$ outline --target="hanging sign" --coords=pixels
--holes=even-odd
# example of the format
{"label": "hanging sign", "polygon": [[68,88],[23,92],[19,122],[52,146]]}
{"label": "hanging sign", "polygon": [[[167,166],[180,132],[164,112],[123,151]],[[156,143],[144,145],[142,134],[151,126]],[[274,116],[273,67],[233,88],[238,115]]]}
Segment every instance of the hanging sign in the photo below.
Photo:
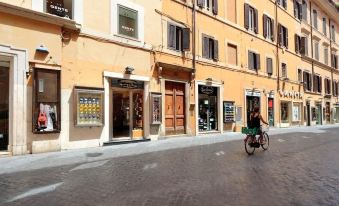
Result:
{"label": "hanging sign", "polygon": [[144,87],[144,86],[143,82],[139,81],[124,79],[112,79],[112,87],[126,88],[129,89],[143,89]]}
{"label": "hanging sign", "polygon": [[209,95],[215,93],[216,93],[216,88],[211,86],[201,86],[199,92],[200,90],[200,93]]}

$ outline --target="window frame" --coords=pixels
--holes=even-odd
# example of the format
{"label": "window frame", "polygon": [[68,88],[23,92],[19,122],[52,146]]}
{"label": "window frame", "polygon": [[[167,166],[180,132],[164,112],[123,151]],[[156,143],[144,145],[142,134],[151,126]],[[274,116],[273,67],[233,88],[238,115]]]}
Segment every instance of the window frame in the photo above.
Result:
{"label": "window frame", "polygon": [[[261,66],[260,61],[260,53],[257,52],[252,50],[248,50],[248,54],[247,55],[248,59],[247,61],[248,65],[248,69],[254,71],[258,72],[258,69],[259,71]],[[250,62],[249,56],[250,54],[251,53],[253,61],[253,68],[251,67],[252,65]]]}
{"label": "window frame", "polygon": [[[281,78],[284,79],[288,79],[287,70],[287,64],[285,62],[281,62]],[[286,75],[283,75],[284,74]]]}
{"label": "window frame", "polygon": [[[214,37],[204,34],[202,34],[202,58],[209,59],[209,60],[218,61],[219,59],[219,52],[218,39],[217,41]],[[208,54],[205,53],[205,38],[209,39],[208,40]],[[212,44],[210,43],[213,42]]]}
{"label": "window frame", "polygon": [[313,26],[312,24],[313,28],[316,28],[314,29],[318,30],[318,13],[316,9],[313,9],[312,12],[312,19],[313,17],[312,22]]}
{"label": "window frame", "polygon": [[279,23],[278,29],[279,37],[279,45],[282,47],[286,47],[284,48],[288,49],[288,29],[286,27]]}
{"label": "window frame", "polygon": [[[272,76],[273,74],[274,69],[273,68],[273,64],[274,66],[273,61],[273,57],[267,56],[266,57],[266,71],[269,76]],[[268,62],[269,58],[271,62],[271,73],[269,73],[268,68]]]}
{"label": "window frame", "polygon": [[[61,131],[61,71],[59,70],[55,70],[43,68],[39,68],[35,67],[33,69],[33,78],[32,99],[32,133],[37,134],[56,133],[60,133]],[[38,120],[38,118],[36,114],[39,114],[40,106],[41,103],[44,103],[55,104],[56,110],[57,125],[57,129],[55,129],[51,131],[39,131],[36,124]],[[45,101],[39,101],[38,93],[44,92],[44,90],[41,90],[39,83],[40,83],[39,74],[38,76],[38,72],[45,73],[55,74],[57,83],[56,88],[57,92],[55,97],[57,100],[52,102],[52,101],[47,102]]]}
{"label": "window frame", "polygon": [[[144,12],[144,7],[141,6],[132,2],[121,0],[111,0],[111,35],[119,37],[125,39],[131,40],[142,43],[144,42],[144,31],[145,27],[144,20],[145,13]],[[125,35],[121,34],[120,35],[118,30],[119,22],[119,18],[116,17],[119,15],[119,8],[118,4],[126,8],[137,11],[137,20],[138,18],[137,25],[137,32],[138,30],[137,38],[135,38]]]}

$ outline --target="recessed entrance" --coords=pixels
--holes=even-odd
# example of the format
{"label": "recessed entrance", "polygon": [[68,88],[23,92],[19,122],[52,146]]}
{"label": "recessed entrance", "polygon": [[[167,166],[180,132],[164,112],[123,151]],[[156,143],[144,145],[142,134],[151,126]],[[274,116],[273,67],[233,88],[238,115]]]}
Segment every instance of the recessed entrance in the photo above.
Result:
{"label": "recessed entrance", "polygon": [[6,65],[10,64],[7,62],[0,62],[0,86],[1,90],[0,95],[0,151],[4,151],[8,150],[9,138],[9,67],[4,65]]}
{"label": "recessed entrance", "polygon": [[138,139],[143,138],[143,90],[119,89],[114,89],[112,93],[113,93],[113,136],[114,139],[119,138],[134,139]]}

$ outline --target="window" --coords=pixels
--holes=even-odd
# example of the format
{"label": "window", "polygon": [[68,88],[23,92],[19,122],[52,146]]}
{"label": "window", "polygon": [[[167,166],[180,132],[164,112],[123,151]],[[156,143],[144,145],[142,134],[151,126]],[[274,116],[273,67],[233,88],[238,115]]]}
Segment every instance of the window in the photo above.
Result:
{"label": "window", "polygon": [[324,64],[328,65],[328,57],[329,53],[328,48],[327,46],[324,46]]}
{"label": "window", "polygon": [[312,85],[312,81],[311,74],[309,72],[305,71],[303,73],[303,79],[304,87],[305,91],[311,91]]}
{"label": "window", "polygon": [[197,0],[197,4],[200,8],[204,8],[209,11],[212,7],[212,11],[214,15],[217,15],[218,13],[218,0]]}
{"label": "window", "polygon": [[288,29],[280,24],[279,24],[278,28],[279,36],[279,45],[281,46],[285,46],[283,47],[288,48]]}
{"label": "window", "polygon": [[295,35],[295,52],[300,54],[303,55],[307,55],[307,48],[308,42],[307,37],[302,37],[296,34]]}
{"label": "window", "polygon": [[118,29],[118,33],[122,35],[128,36],[133,38],[138,39],[138,11],[131,9],[128,8],[121,5],[118,5]]}
{"label": "window", "polygon": [[303,0],[302,3],[302,20],[306,22],[308,22],[307,8],[307,4],[305,0]]}
{"label": "window", "polygon": [[260,70],[260,54],[255,53],[251,51],[248,51],[248,67],[249,69],[257,71],[259,68]]}
{"label": "window", "polygon": [[300,121],[301,119],[301,117],[300,112],[301,114],[300,104],[298,103],[293,103],[292,112],[293,116],[292,114],[292,121]]}
{"label": "window", "polygon": [[32,125],[34,133],[59,132],[60,132],[61,128],[60,120],[61,116],[60,111],[60,71],[56,70],[38,69],[34,68],[33,101],[33,123]]}
{"label": "window", "polygon": [[291,105],[287,102],[281,102],[281,122],[284,123],[289,123],[289,105]]}
{"label": "window", "polygon": [[325,94],[327,95],[331,95],[331,80],[327,78],[326,77],[324,81],[326,82],[324,82],[325,86]]}
{"label": "window", "polygon": [[302,4],[300,3],[296,0],[294,0],[294,17],[300,20],[302,19]]}
{"label": "window", "polygon": [[327,30],[326,27],[327,29],[326,25],[326,21],[327,23],[326,18],[323,18],[323,33],[326,37],[327,35]]}
{"label": "window", "polygon": [[190,49],[190,32],[189,28],[184,28],[168,23],[168,48],[173,49],[179,51],[185,51]]}
{"label": "window", "polygon": [[331,40],[335,42],[335,36],[336,34],[334,25],[332,25],[331,28]]}
{"label": "window", "polygon": [[319,43],[320,42],[316,41],[314,43],[314,55],[315,59],[319,61]]}
{"label": "window", "polygon": [[317,12],[316,10],[313,10],[313,27],[316,29],[318,29]]}
{"label": "window", "polygon": [[322,92],[322,78],[318,75],[315,74],[313,77],[313,82],[314,86],[313,88],[313,92],[320,93]]}
{"label": "window", "polygon": [[227,59],[229,64],[232,65],[237,65],[237,46],[232,44],[229,44],[228,42],[227,47],[227,54],[228,59]]}
{"label": "window", "polygon": [[232,22],[235,23],[237,22],[237,17],[236,4],[236,0],[227,0],[227,19]]}
{"label": "window", "polygon": [[245,24],[245,28],[248,30],[252,31],[256,33],[258,33],[258,10],[254,8],[247,4],[245,4]]}
{"label": "window", "polygon": [[264,29],[263,34],[266,39],[271,39],[269,40],[274,41],[274,20],[273,20],[269,17],[266,15],[264,15],[263,22],[264,20],[263,26],[264,24],[263,29]]}
{"label": "window", "polygon": [[273,73],[273,59],[269,57],[266,58],[266,63],[267,73],[268,75],[272,75]]}
{"label": "window", "polygon": [[216,61],[218,60],[218,41],[212,38],[205,35],[203,35],[202,42],[203,49],[202,50],[202,55],[203,57],[208,59],[212,59]]}
{"label": "window", "polygon": [[282,63],[281,66],[281,76],[283,79],[287,79],[287,67],[286,63]]}
{"label": "window", "polygon": [[278,0],[276,1],[278,5],[282,6],[283,8],[287,9],[287,0]]}
{"label": "window", "polygon": [[297,78],[298,78],[298,82],[301,82],[299,83],[303,82],[302,75],[302,70],[300,69],[298,69]]}
{"label": "window", "polygon": [[331,66],[336,69],[338,69],[338,56],[334,54],[331,54]]}

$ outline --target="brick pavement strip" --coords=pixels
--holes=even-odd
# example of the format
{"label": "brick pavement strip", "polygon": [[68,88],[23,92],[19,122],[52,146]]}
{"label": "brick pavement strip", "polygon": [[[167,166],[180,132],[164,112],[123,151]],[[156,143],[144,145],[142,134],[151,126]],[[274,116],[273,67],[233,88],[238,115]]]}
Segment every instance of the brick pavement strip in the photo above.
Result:
{"label": "brick pavement strip", "polygon": [[[93,157],[71,164],[49,166],[36,170],[29,170],[18,172],[12,172],[0,175],[0,205],[273,205],[339,205],[339,173],[339,155],[337,151],[339,144],[338,127],[322,127],[311,130],[302,128],[298,130],[272,131],[271,145],[268,151],[257,150],[253,156],[247,156],[244,150],[242,141],[225,141],[225,136],[212,137],[200,137],[193,139],[172,139],[156,142],[156,146],[148,147],[150,143],[117,148],[113,147],[83,150],[82,154],[91,153],[104,153],[99,156],[93,154],[94,163],[88,163]],[[72,157],[73,152],[59,153],[37,155],[40,159],[29,160],[32,164],[50,157],[52,161],[61,156],[65,159]],[[105,161],[101,160],[108,148],[110,153],[118,152],[118,156],[105,157]],[[142,148],[148,148],[140,152],[133,153],[129,150],[138,150]],[[52,190],[49,186],[61,184]],[[166,147],[165,143],[169,143],[173,147]],[[23,161],[19,158],[14,157],[15,161]],[[280,143],[279,138],[286,141]],[[185,141],[190,143],[182,146]],[[153,151],[157,147],[161,148]]]}

